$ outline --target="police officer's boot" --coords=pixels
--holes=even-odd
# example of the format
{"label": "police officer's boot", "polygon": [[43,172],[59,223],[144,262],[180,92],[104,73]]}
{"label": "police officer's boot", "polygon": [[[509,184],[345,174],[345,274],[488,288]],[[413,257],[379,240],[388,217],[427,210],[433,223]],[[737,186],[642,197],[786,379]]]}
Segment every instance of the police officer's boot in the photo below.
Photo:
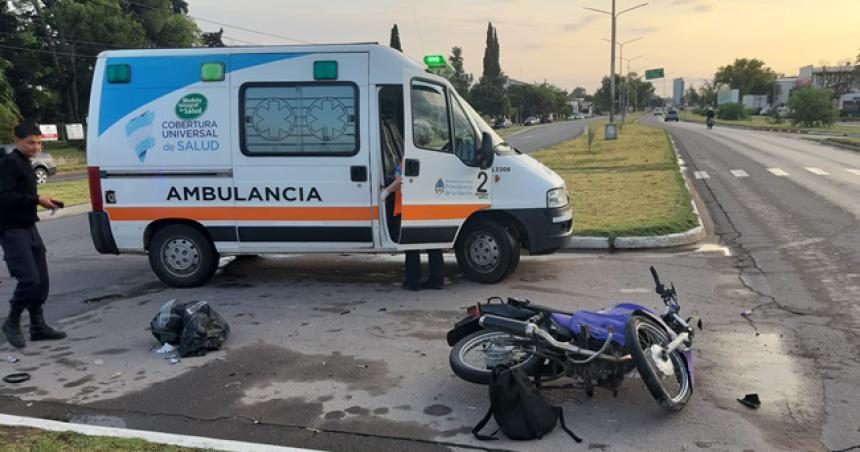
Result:
{"label": "police officer's boot", "polygon": [[61,331],[55,330],[46,324],[44,318],[42,308],[40,308],[30,310],[30,337],[32,341],[53,340],[63,339],[67,337],[66,333]]}
{"label": "police officer's boot", "polygon": [[23,308],[18,308],[13,306],[10,310],[7,318],[2,327],[2,331],[11,345],[17,348],[24,348],[26,344],[25,340],[20,328],[20,321]]}

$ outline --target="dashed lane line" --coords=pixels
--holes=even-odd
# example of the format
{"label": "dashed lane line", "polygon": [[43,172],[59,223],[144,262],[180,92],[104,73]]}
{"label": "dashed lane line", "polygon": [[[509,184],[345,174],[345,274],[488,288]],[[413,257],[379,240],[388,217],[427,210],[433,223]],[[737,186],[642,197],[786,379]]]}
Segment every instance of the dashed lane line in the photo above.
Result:
{"label": "dashed lane line", "polygon": [[813,174],[825,176],[830,175],[830,173],[819,168],[813,167],[806,167],[805,169]]}
{"label": "dashed lane line", "polygon": [[777,176],[782,176],[780,177],[789,176],[789,173],[779,168],[768,168],[767,171]]}
{"label": "dashed lane line", "polygon": [[747,173],[743,170],[739,169],[734,169],[736,170],[730,170],[731,173],[736,177],[740,178],[749,177],[749,174]]}
{"label": "dashed lane line", "polygon": [[846,168],[846,172],[847,171],[855,175],[856,175],[860,176],[860,169],[856,169]]}
{"label": "dashed lane line", "polygon": [[694,174],[695,179],[699,180],[704,179],[708,179],[710,178],[709,174],[705,171],[695,171]]}

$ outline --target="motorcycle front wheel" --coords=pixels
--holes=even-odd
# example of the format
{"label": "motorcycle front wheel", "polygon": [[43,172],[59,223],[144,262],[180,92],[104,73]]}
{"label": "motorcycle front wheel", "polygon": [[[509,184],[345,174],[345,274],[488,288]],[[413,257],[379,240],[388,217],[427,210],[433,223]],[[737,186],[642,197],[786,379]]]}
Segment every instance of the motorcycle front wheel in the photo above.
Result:
{"label": "motorcycle front wheel", "polygon": [[673,351],[664,360],[661,345],[666,344],[670,341],[669,337],[665,329],[651,320],[640,316],[632,316],[627,324],[625,334],[625,342],[642,379],[652,396],[664,409],[673,412],[682,410],[692,394],[692,387],[686,361],[678,350]]}
{"label": "motorcycle front wheel", "polygon": [[506,365],[510,367],[518,367],[529,375],[535,375],[539,370],[544,358],[532,354],[532,348],[518,343],[515,337],[505,332],[498,331],[482,330],[467,336],[454,345],[450,353],[449,359],[452,370],[457,376],[471,383],[486,385],[490,383],[493,367],[497,365]]}

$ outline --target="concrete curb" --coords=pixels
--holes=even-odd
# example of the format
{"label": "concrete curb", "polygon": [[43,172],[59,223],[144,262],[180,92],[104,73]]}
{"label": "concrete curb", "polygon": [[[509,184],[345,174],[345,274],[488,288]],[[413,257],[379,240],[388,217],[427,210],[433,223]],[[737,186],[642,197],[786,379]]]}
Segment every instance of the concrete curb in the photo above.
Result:
{"label": "concrete curb", "polygon": [[[684,232],[657,236],[619,237],[599,237],[573,236],[563,248],[568,249],[649,249],[673,247],[693,244],[705,238],[706,232],[698,209],[694,200],[691,200],[692,208],[697,218],[698,226]],[[677,147],[672,136],[668,135],[673,150],[677,158],[686,189],[691,192],[693,191],[685,172],[685,165],[679,154]]]}
{"label": "concrete curb", "polygon": [[85,204],[80,204],[57,210],[55,214],[51,216],[51,211],[43,211],[38,213],[40,221],[48,221],[71,216],[83,214],[92,211],[91,204],[87,203]]}
{"label": "concrete curb", "polygon": [[99,436],[140,439],[155,443],[210,450],[260,452],[295,452],[310,451],[310,449],[303,449],[264,444],[181,435],[147,431],[69,423],[33,418],[0,414],[0,425],[19,427],[26,427],[58,432],[64,432],[69,431],[89,436]]}
{"label": "concrete curb", "polygon": [[851,151],[856,152],[860,152],[860,146],[854,146],[842,143],[834,142],[826,140],[828,139],[812,138],[804,138],[807,140],[815,142],[823,145],[830,146]]}

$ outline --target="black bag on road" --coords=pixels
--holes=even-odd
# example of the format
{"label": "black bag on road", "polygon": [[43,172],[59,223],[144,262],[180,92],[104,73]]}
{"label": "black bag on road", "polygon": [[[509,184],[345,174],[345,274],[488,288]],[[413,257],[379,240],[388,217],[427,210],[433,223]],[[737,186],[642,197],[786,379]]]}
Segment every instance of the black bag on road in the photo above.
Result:
{"label": "black bag on road", "polygon": [[178,345],[178,353],[181,357],[205,355],[209,351],[218,350],[229,335],[229,325],[205,300],[177,304],[172,300],[162,306],[160,311],[151,322],[151,332],[160,343],[169,343],[173,345]]}
{"label": "black bag on road", "polygon": [[528,377],[521,369],[499,366],[494,368],[489,387],[490,407],[486,415],[475,427],[472,432],[475,437],[480,440],[496,440],[495,434],[488,436],[477,433],[486,425],[490,418],[494,417],[501,431],[509,438],[513,440],[526,440],[539,439],[554,429],[556,425],[560,423],[564,431],[577,442],[583,441],[565,426],[562,408],[552,406],[538,393],[536,389],[529,381]]}

